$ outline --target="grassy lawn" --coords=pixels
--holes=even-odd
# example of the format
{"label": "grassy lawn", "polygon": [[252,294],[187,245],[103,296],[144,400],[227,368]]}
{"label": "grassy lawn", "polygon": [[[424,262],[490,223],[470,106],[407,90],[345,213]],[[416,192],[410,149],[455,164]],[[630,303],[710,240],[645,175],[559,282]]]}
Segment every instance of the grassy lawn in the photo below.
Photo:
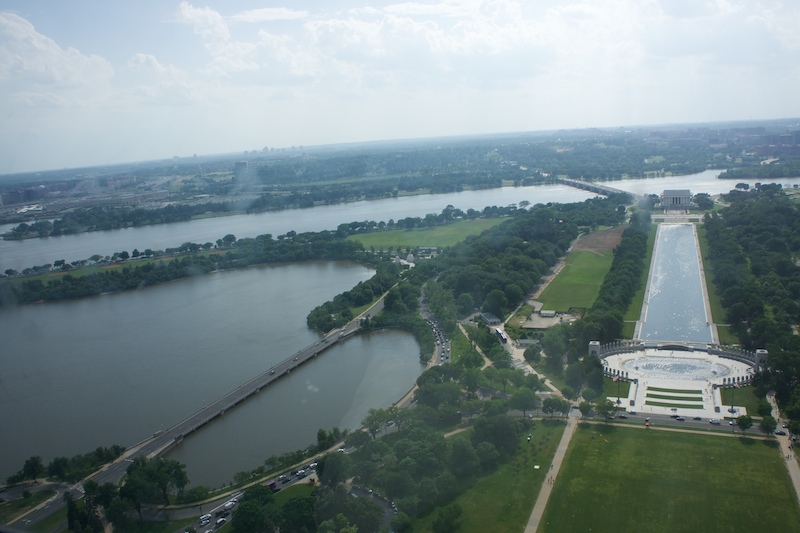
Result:
{"label": "grassy lawn", "polygon": [[36,491],[31,493],[30,497],[11,501],[0,504],[0,523],[6,523],[11,519],[35,507],[53,496],[56,492],[48,490]]}
{"label": "grassy lawn", "polygon": [[[755,388],[751,386],[746,386],[739,388],[729,388],[721,389],[721,395],[722,403],[725,408],[726,413],[731,404],[745,407],[749,416],[758,416],[758,405],[761,399],[755,395]],[[772,414],[777,418],[777,413]]]}
{"label": "grassy lawn", "polygon": [[668,388],[652,387],[648,386],[648,391],[654,391],[667,393],[690,394],[702,394],[702,390],[692,389],[674,389]]}
{"label": "grassy lawn", "polygon": [[606,397],[610,396],[613,397],[620,397],[625,398],[628,396],[630,387],[630,382],[621,380],[616,382],[611,378],[604,377],[603,382],[603,395]]}
{"label": "grassy lawn", "polygon": [[[541,486],[549,472],[549,467],[564,429],[563,421],[537,421],[535,429],[529,431],[532,436],[531,443],[527,442],[527,435],[521,436],[518,450],[508,463],[501,466],[495,473],[479,479],[454,501],[462,508],[460,533],[483,533],[492,532],[503,533],[523,530],[528,520]],[[436,510],[425,517],[414,521],[412,529],[416,532],[431,532]]]}
{"label": "grassy lawn", "polygon": [[496,218],[494,219],[482,219],[463,221],[428,229],[394,230],[376,232],[349,236],[348,239],[359,241],[368,249],[373,246],[375,250],[393,248],[394,250],[419,247],[445,247],[452,246],[464,240],[467,236],[478,235],[485,230],[500,224],[506,220],[505,218]]}
{"label": "grassy lawn", "polygon": [[45,519],[30,528],[30,530],[39,533],[52,533],[58,531],[67,531],[67,511],[65,506],[64,508],[57,512],[52,514]]}
{"label": "grassy lawn", "polygon": [[634,332],[635,322],[638,321],[641,315],[643,303],[649,271],[649,265],[651,265],[657,227],[653,224],[648,234],[647,247],[647,252],[643,263],[648,266],[643,273],[640,285],[633,298],[629,307],[624,316],[624,320],[634,322],[634,323],[626,323],[624,332],[631,335],[626,338],[632,338]]}
{"label": "grassy lawn", "polygon": [[609,252],[601,255],[587,251],[573,251],[565,258],[565,266],[541,294],[539,299],[543,304],[543,309],[561,311],[567,311],[571,307],[577,307],[590,308],[596,298],[600,287],[613,261],[613,253]]}
{"label": "grassy lawn", "polygon": [[455,363],[462,355],[473,352],[477,353],[471,344],[470,340],[459,330],[455,334],[450,337],[451,359],[450,363]]}
{"label": "grassy lawn", "polygon": [[774,442],[743,438],[730,438],[603,425],[585,425],[580,426],[574,436],[539,528],[540,532],[588,531],[597,532],[708,532],[784,530],[800,523],[800,511],[785,467]]}

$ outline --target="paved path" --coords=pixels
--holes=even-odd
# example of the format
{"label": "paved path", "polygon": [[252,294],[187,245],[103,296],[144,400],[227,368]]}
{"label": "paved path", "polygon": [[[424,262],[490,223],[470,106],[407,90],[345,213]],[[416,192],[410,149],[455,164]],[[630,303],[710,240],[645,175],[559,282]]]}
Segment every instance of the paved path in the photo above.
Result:
{"label": "paved path", "polygon": [[[800,467],[798,463],[794,447],[791,440],[790,435],[784,436],[776,436],[780,445],[781,456],[785,464],[795,491],[795,495],[800,505]],[[767,398],[773,408],[773,413],[780,413],[774,397],[774,393],[768,393]],[[778,420],[782,420],[779,415]]]}
{"label": "paved path", "polygon": [[[570,442],[579,422],[579,413],[575,413],[576,416],[569,416],[567,419],[567,425],[565,429],[544,482],[541,488],[530,517],[524,531],[526,533],[535,533],[538,527],[550,496],[550,495]],[[570,414],[574,413],[573,409]]]}

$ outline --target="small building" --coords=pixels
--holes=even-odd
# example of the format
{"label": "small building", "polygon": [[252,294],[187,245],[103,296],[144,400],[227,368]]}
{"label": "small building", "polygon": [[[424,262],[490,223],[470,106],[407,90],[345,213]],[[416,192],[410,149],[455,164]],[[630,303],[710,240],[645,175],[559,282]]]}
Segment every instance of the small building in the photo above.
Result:
{"label": "small building", "polygon": [[501,324],[501,320],[492,313],[484,312],[479,314],[486,324],[492,326]]}
{"label": "small building", "polygon": [[691,190],[664,190],[661,196],[661,207],[665,209],[686,209],[693,207]]}
{"label": "small building", "polygon": [[556,311],[552,310],[540,310],[538,314],[542,317],[548,318],[552,318],[556,316]]}

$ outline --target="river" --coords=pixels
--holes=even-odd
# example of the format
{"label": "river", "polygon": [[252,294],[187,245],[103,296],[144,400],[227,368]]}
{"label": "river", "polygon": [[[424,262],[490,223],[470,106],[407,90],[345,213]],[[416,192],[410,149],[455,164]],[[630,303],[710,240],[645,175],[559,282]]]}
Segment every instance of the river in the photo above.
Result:
{"label": "river", "polygon": [[[58,455],[69,456],[116,443],[128,446],[170,426],[318,338],[304,323],[309,310],[373,275],[370,269],[353,263],[314,263],[274,265],[216,273],[135,291],[75,301],[0,309],[0,369],[0,475],[3,479],[21,467],[27,457],[40,454],[46,462]],[[257,467],[268,457],[315,443],[319,427],[355,427],[370,407],[386,407],[410,388],[421,370],[418,347],[412,336],[394,330],[348,341],[312,362],[189,438],[176,455],[186,461],[191,482],[215,486],[228,482],[235,471]]]}
{"label": "river", "polygon": [[115,252],[176,247],[186,242],[202,243],[213,242],[227,234],[234,234],[237,238],[250,237],[268,233],[277,236],[293,230],[299,232],[334,230],[341,224],[356,221],[387,221],[410,217],[423,217],[430,213],[440,213],[448,204],[463,210],[472,209],[481,210],[487,206],[504,206],[525,201],[536,203],[557,202],[561,203],[580,202],[595,195],[564,185],[542,185],[526,187],[511,187],[444,194],[412,196],[314,207],[314,208],[200,219],[179,223],[148,226],[19,241],[0,241],[0,273],[10,268],[19,271],[25,268],[50,263],[63,258],[68,262],[88,258],[94,254],[111,255]]}

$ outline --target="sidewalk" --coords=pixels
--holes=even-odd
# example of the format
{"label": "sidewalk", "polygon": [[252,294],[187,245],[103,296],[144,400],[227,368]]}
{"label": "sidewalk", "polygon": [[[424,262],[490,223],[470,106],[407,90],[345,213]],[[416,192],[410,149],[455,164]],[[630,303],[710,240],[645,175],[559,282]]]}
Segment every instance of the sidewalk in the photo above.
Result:
{"label": "sidewalk", "polygon": [[[795,495],[800,505],[800,466],[797,461],[796,452],[792,443],[790,435],[776,437],[780,445],[781,456],[785,464],[795,491]],[[780,413],[774,398],[774,394],[768,393],[767,398],[773,408],[773,413]],[[780,424],[780,417],[776,417]]]}
{"label": "sidewalk", "polygon": [[[556,479],[572,437],[574,434],[580,419],[578,412],[575,416],[569,416],[567,419],[567,425],[560,441],[545,481],[542,486],[530,517],[523,533],[535,533],[537,530],[551,493]],[[571,410],[570,415],[574,414],[576,410]]]}

